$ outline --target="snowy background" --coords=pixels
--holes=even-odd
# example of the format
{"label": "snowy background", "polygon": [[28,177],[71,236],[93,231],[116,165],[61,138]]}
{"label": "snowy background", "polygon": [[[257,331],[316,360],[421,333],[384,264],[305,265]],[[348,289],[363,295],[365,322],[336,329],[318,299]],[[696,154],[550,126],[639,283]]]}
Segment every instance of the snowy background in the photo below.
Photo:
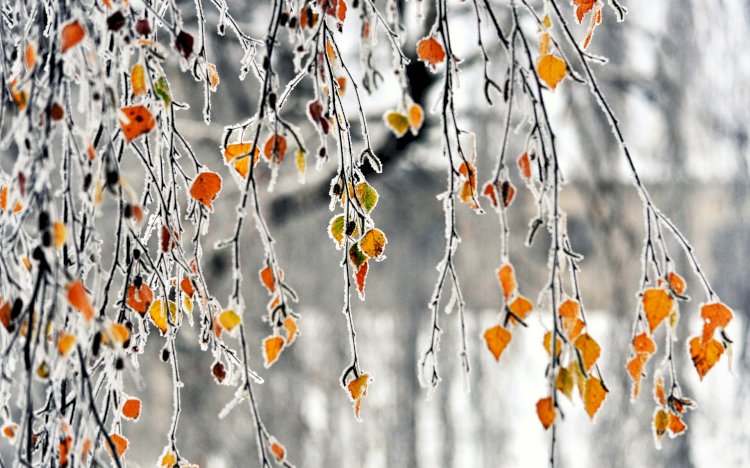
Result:
{"label": "snowy background", "polygon": [[[576,396],[572,405],[564,401],[565,419],[558,429],[558,465],[581,467],[735,467],[750,466],[750,354],[745,347],[750,330],[750,285],[745,274],[750,257],[749,140],[750,124],[750,62],[745,56],[750,23],[750,1],[629,0],[627,22],[617,24],[608,8],[590,51],[610,58],[609,65],[594,68],[634,150],[635,161],[656,202],[690,238],[720,297],[737,312],[728,332],[735,341],[731,370],[725,356],[701,383],[684,346],[684,339],[698,332],[700,289],[684,258],[676,259],[695,301],[682,305],[677,357],[684,393],[698,402],[698,409],[687,416],[688,434],[655,450],[650,425],[654,406],[650,376],[661,355],[652,360],[641,397],[631,404],[625,368],[641,268],[642,209],[612,134],[586,87],[567,80],[550,99],[567,183],[562,197],[574,248],[583,254],[582,292],[591,319],[590,330],[603,346],[602,372],[611,391],[595,421],[590,422]],[[383,174],[367,179],[382,195],[373,216],[389,238],[385,261],[370,268],[366,302],[353,301],[362,365],[374,378],[362,408],[363,423],[354,421],[351,404],[337,381],[349,358],[339,253],[328,237],[327,183],[336,167],[332,161],[300,186],[290,157],[284,164],[274,193],[260,192],[286,278],[300,295],[301,337],[270,370],[261,369],[260,344],[268,328],[260,319],[268,297],[257,282],[245,280],[246,317],[253,366],[267,381],[256,391],[262,416],[269,430],[286,446],[291,461],[301,467],[546,467],[550,440],[536,418],[535,403],[545,392],[543,335],[549,314],[534,314],[529,328],[517,334],[498,366],[479,338],[482,329],[496,322],[502,296],[493,271],[499,266],[498,224],[495,215],[476,216],[465,206],[458,207],[461,242],[457,258],[467,303],[472,372],[467,386],[457,357],[457,316],[441,316],[444,332],[440,357],[443,383],[429,400],[415,377],[417,357],[425,349],[430,329],[428,303],[443,250],[443,214],[435,195],[444,190],[445,168],[439,148],[438,117],[431,114],[421,136],[407,146],[398,144],[382,124],[382,112],[397,107],[397,82],[388,70],[389,52],[382,37],[378,51],[386,82],[364,100],[375,146],[387,161]],[[199,350],[197,330],[185,325],[177,341],[181,376],[185,383],[178,441],[185,458],[209,468],[256,466],[254,429],[248,408],[239,406],[222,421],[216,415],[233,396],[234,388],[217,386],[210,375],[211,356]],[[175,99],[190,102],[192,110],[179,113],[177,123],[208,167],[229,177],[219,149],[223,127],[254,114],[258,90],[255,80],[238,81],[240,50],[230,37],[219,37],[211,26],[207,29],[209,58],[216,63],[222,80],[213,99],[213,123],[203,125],[201,85],[175,67],[169,73]],[[488,107],[484,101],[471,2],[452,2],[457,52],[465,59],[457,101],[463,126],[476,132],[481,182],[494,164],[504,117],[504,106]],[[145,388],[139,390],[131,380],[125,391],[142,396],[145,408],[139,422],[124,428],[131,444],[128,456],[141,466],[153,466],[165,444],[172,411],[171,367],[158,359],[162,339],[154,335],[141,359]],[[540,234],[531,249],[522,245],[528,222],[535,214],[532,198],[516,179],[519,195],[510,213],[511,251],[522,288],[533,299],[546,283],[547,239]],[[208,288],[219,299],[228,297],[231,278],[229,252],[210,249],[232,223],[239,190],[226,183],[204,244]],[[257,38],[263,36],[270,3],[234,1],[229,6]],[[310,89],[304,82],[286,107],[288,120],[299,123],[310,143],[317,138],[303,116]],[[254,278],[263,258],[259,238],[251,226],[242,245],[246,278]],[[405,4],[407,53],[428,26],[415,22],[414,4]],[[428,112],[439,92],[434,75],[413,82]],[[355,75],[357,18],[353,14],[342,41]],[[500,82],[506,59],[499,49],[492,49],[492,73]],[[196,30],[193,2],[181,1],[188,30]],[[492,2],[507,27],[506,1]],[[209,26],[218,20],[215,8],[205,5]],[[522,135],[511,141],[510,155],[521,151]],[[261,187],[268,185],[266,169],[259,175]],[[292,57],[281,50],[280,67]]]}

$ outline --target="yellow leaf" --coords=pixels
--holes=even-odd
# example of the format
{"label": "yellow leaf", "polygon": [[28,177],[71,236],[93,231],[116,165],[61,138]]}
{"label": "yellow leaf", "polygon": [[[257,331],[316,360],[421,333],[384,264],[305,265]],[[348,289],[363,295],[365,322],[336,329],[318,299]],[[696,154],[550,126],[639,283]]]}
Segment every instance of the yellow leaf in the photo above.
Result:
{"label": "yellow leaf", "polygon": [[131,82],[133,95],[137,97],[141,96],[146,94],[145,67],[141,64],[135,64],[131,71]]}
{"label": "yellow leaf", "polygon": [[219,322],[223,328],[229,332],[231,332],[236,326],[240,324],[241,320],[240,316],[232,309],[227,309],[220,313],[219,318]]}
{"label": "yellow leaf", "polygon": [[304,175],[305,177],[307,163],[306,152],[300,149],[298,149],[296,153],[296,159],[295,157],[296,167],[297,167],[301,182],[305,183],[304,182]]}
{"label": "yellow leaf", "polygon": [[658,409],[654,414],[653,427],[655,436],[658,444],[659,440],[660,441],[667,429],[669,424],[669,414],[662,409]]}
{"label": "yellow leaf", "polygon": [[55,248],[59,249],[66,243],[67,235],[67,230],[65,224],[59,221],[53,222],[53,236]]}
{"label": "yellow leaf", "polygon": [[551,54],[547,54],[542,57],[539,62],[537,68],[538,77],[543,80],[553,91],[559,83],[565,76],[567,72],[567,67],[565,61]]}
{"label": "yellow leaf", "polygon": [[161,299],[155,299],[151,304],[148,310],[149,316],[154,325],[159,329],[162,335],[166,334],[168,326],[168,323],[166,313],[166,309]]}
{"label": "yellow leaf", "polygon": [[387,112],[384,116],[385,122],[388,128],[399,138],[403,137],[410,128],[410,122],[409,117],[401,113],[397,112]]}
{"label": "yellow leaf", "polygon": [[378,259],[382,256],[385,246],[387,243],[387,238],[381,230],[377,229],[371,229],[365,233],[359,243],[361,250],[371,258]]}

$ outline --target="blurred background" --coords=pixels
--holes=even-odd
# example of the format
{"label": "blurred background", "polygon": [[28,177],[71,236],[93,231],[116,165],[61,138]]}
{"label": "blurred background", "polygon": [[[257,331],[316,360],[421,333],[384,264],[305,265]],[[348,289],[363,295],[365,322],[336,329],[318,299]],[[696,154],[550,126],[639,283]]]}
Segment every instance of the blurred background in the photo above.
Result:
{"label": "blurred background", "polygon": [[[363,368],[374,377],[362,410],[363,423],[354,420],[351,403],[337,382],[349,358],[339,253],[325,232],[330,218],[326,191],[336,163],[331,161],[300,184],[291,157],[284,161],[274,193],[265,191],[270,175],[264,167],[259,174],[262,202],[288,282],[300,293],[301,337],[269,371],[262,368],[260,344],[268,329],[260,319],[269,297],[255,279],[264,254],[256,231],[249,225],[243,247],[245,314],[252,362],[267,383],[256,386],[261,414],[270,432],[286,446],[290,461],[300,467],[455,467],[546,466],[550,439],[537,420],[534,403],[546,392],[544,370],[547,356],[541,344],[549,313],[536,313],[497,364],[479,338],[482,330],[497,321],[502,295],[494,272],[500,262],[498,221],[494,214],[475,215],[465,206],[458,207],[461,241],[457,257],[467,308],[471,369],[467,386],[458,360],[458,317],[442,315],[443,336],[440,357],[443,382],[430,399],[417,381],[416,362],[427,345],[430,321],[429,300],[444,247],[442,206],[435,196],[444,190],[446,165],[440,150],[439,116],[430,113],[439,93],[439,78],[414,61],[408,68],[412,97],[428,111],[426,124],[417,138],[396,139],[382,124],[382,113],[396,107],[400,97],[387,42],[382,35],[375,53],[385,80],[373,94],[362,95],[374,145],[385,166],[383,173],[367,177],[381,195],[373,217],[388,236],[387,259],[370,267],[366,302],[352,300]],[[683,343],[701,327],[698,306],[702,299],[696,279],[675,244],[670,247],[694,301],[683,305],[676,359],[685,395],[696,400],[699,408],[687,416],[688,433],[655,449],[650,425],[654,408],[651,379],[661,354],[650,362],[643,392],[637,402],[629,402],[630,384],[624,369],[637,301],[644,230],[642,208],[611,131],[586,86],[567,80],[549,98],[566,180],[561,202],[568,215],[573,248],[584,255],[581,290],[591,320],[590,331],[603,346],[602,371],[610,392],[595,421],[590,422],[579,400],[564,403],[565,419],[558,429],[558,466],[750,467],[750,356],[747,349],[750,284],[744,271],[750,258],[750,201],[748,197],[748,138],[750,130],[750,61],[744,57],[750,25],[750,1],[627,0],[628,16],[621,24],[608,7],[589,50],[610,60],[594,69],[633,149],[635,161],[657,205],[675,221],[691,241],[718,294],[737,314],[727,333],[735,340],[731,369],[725,356],[701,383]],[[240,405],[221,421],[217,414],[233,396],[234,388],[215,385],[210,372],[212,356],[199,350],[197,329],[184,326],[177,341],[180,369],[185,385],[178,438],[182,456],[210,468],[257,466],[255,438],[250,411]],[[202,121],[202,86],[175,66],[168,73],[175,98],[190,103],[191,109],[178,114],[177,127],[188,136],[201,160],[231,181],[219,149],[223,127],[246,119],[256,111],[258,86],[252,77],[239,82],[241,51],[232,37],[216,35],[217,10],[206,4],[209,60],[216,64],[222,80],[213,99],[212,125]],[[493,107],[485,102],[472,2],[450,2],[455,51],[465,60],[456,98],[461,126],[477,133],[479,181],[489,179],[499,148],[505,112],[499,94]],[[146,387],[141,392],[131,381],[125,390],[143,397],[144,411],[139,422],[124,429],[131,442],[129,456],[142,466],[153,466],[165,444],[172,411],[170,366],[157,358],[163,339],[152,335],[141,363]],[[546,283],[548,238],[541,234],[529,249],[522,244],[534,212],[533,198],[510,168],[519,193],[510,211],[511,254],[523,293],[534,299]],[[240,193],[235,183],[225,183],[204,244],[208,288],[222,302],[230,295],[230,252],[212,249],[213,242],[227,237]],[[230,10],[256,38],[264,36],[270,2],[228,1]],[[305,80],[286,103],[285,118],[300,125],[309,147],[316,148],[317,137],[304,115],[312,88]],[[393,1],[405,19],[404,52],[413,57],[415,44],[432,25],[416,21],[416,2]],[[350,13],[340,42],[355,78],[363,76],[357,54],[358,17]],[[491,75],[502,84],[506,64],[503,50],[491,45]],[[285,80],[293,76],[290,51],[282,46],[276,63]],[[194,2],[180,1],[188,31],[197,31]],[[502,25],[509,28],[507,1],[492,1]],[[522,133],[510,142],[510,157],[522,152]],[[353,93],[348,94],[350,116],[356,111]],[[587,26],[570,23],[581,38]],[[559,1],[571,21],[573,7]],[[487,28],[484,42],[495,44]],[[656,340],[663,349],[663,330]]]}

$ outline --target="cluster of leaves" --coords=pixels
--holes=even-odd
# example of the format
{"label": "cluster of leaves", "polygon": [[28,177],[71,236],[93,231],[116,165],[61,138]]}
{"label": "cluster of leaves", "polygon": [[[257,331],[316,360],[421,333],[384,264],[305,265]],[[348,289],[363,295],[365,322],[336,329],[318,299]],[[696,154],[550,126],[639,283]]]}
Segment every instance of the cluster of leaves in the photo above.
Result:
{"label": "cluster of leaves", "polygon": [[[550,360],[544,374],[549,384],[549,395],[538,400],[536,408],[542,427],[553,430],[550,462],[554,464],[556,422],[561,411],[558,401],[558,392],[570,399],[576,386],[586,412],[593,419],[609,392],[597,363],[602,350],[589,331],[579,287],[579,263],[583,258],[573,250],[567,232],[566,216],[559,202],[559,192],[563,183],[554,131],[549,118],[544,90],[554,91],[566,77],[588,86],[610,124],[631,170],[646,211],[647,229],[642,301],[633,335],[633,354],[626,367],[633,380],[633,396],[638,394],[645,365],[657,349],[651,336],[660,323],[668,317],[667,352],[661,368],[670,370],[670,391],[665,393],[661,370],[655,378],[657,408],[653,424],[658,443],[666,430],[673,436],[684,433],[683,413],[694,404],[681,395],[671,351],[678,318],[676,300],[687,300],[684,280],[674,272],[661,231],[665,228],[674,236],[704,287],[709,303],[702,306],[703,333],[688,340],[689,353],[702,380],[732,342],[723,331],[733,316],[730,309],[720,302],[711,288],[686,239],[676,227],[653,203],[636,170],[618,123],[591,70],[591,63],[604,63],[603,59],[585,52],[591,43],[595,27],[601,23],[604,1],[573,0],[578,23],[590,14],[589,26],[582,44],[578,44],[556,1],[544,2],[544,14],[540,14],[525,0],[510,2],[511,30],[504,33],[489,3],[483,5],[494,27],[498,42],[502,45],[508,62],[504,86],[498,86],[488,73],[489,54],[483,43],[479,2],[475,0],[479,47],[485,63],[485,97],[490,105],[492,89],[500,91],[506,104],[506,122],[494,177],[484,184],[481,193],[500,217],[501,265],[497,273],[502,292],[502,310],[498,323],[486,329],[481,337],[497,362],[512,341],[513,328],[522,325],[535,308],[551,310],[552,326],[542,340]],[[434,389],[439,382],[436,354],[439,346],[438,310],[447,276],[453,289],[451,298],[444,307],[448,314],[457,303],[462,337],[461,354],[465,371],[469,372],[463,315],[464,304],[453,262],[458,236],[456,228],[454,199],[459,199],[477,213],[484,213],[478,201],[474,150],[467,159],[460,138],[470,132],[459,129],[455,114],[453,81],[458,72],[458,60],[451,47],[446,2],[436,0],[437,18],[431,34],[417,43],[417,56],[433,71],[444,64],[445,85],[442,94],[443,151],[449,162],[449,187],[444,195],[446,218],[446,253],[438,268],[440,272],[432,302],[432,330],[430,344],[420,362],[420,376],[424,384]],[[526,131],[525,150],[517,159],[519,176],[534,199],[538,212],[529,224],[526,244],[531,245],[540,229],[545,226],[551,237],[549,255],[550,277],[536,304],[520,293],[508,248],[510,231],[506,213],[517,195],[505,163],[512,116],[520,108],[522,112],[516,132]],[[520,16],[527,13],[537,25],[538,47],[534,52],[531,38],[521,26]],[[577,70],[557,39],[551,16],[556,16],[567,50],[573,50],[578,64]],[[613,0],[610,5],[620,21],[626,10]],[[648,290],[649,269],[653,269],[658,284]]]}

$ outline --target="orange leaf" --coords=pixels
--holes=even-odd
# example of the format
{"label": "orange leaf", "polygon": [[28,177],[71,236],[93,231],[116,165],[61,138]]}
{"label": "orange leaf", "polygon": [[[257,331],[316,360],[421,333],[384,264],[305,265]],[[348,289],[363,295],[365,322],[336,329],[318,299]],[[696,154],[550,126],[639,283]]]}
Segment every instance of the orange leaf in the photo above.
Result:
{"label": "orange leaf", "polygon": [[143,283],[137,289],[134,284],[129,285],[128,288],[127,305],[137,312],[142,315],[146,313],[153,300],[153,292],[147,284]]}
{"label": "orange leaf", "polygon": [[580,351],[585,368],[588,372],[599,357],[601,350],[597,342],[587,333],[577,337],[574,343],[576,349]]}
{"label": "orange leaf", "polygon": [[553,424],[556,417],[556,412],[553,401],[552,397],[548,397],[538,400],[536,405],[537,415],[545,430],[549,428]]}
{"label": "orange leaf", "polygon": [[653,340],[649,335],[645,333],[641,333],[633,338],[633,342],[632,343],[634,351],[639,354],[644,353],[648,355],[653,354],[656,350],[656,346]]}
{"label": "orange leaf", "polygon": [[486,329],[483,335],[485,341],[488,348],[498,362],[503,352],[512,339],[512,335],[509,330],[499,325]]}
{"label": "orange leaf", "polygon": [[703,343],[701,337],[693,337],[689,342],[690,354],[696,369],[699,375],[701,381],[709,371],[719,360],[724,351],[724,346],[719,342],[712,338],[707,342]]}
{"label": "orange leaf", "polygon": [[72,349],[76,342],[76,335],[65,333],[64,332],[59,334],[58,338],[57,347],[59,354],[64,357],[67,356]]}
{"label": "orange leaf", "polygon": [[644,311],[650,327],[650,331],[653,332],[669,314],[672,310],[673,306],[673,300],[671,296],[668,292],[662,289],[657,289],[653,288],[644,290],[642,300]]}
{"label": "orange leaf", "polygon": [[496,189],[495,185],[491,182],[487,182],[483,187],[482,195],[486,196],[492,203],[493,207],[498,207],[499,205]]}
{"label": "orange leaf", "polygon": [[263,340],[263,353],[265,362],[264,364],[266,368],[268,368],[277,361],[285,345],[285,340],[280,336],[270,336]]}
{"label": "orange leaf", "polygon": [[[528,299],[523,296],[519,295],[508,307],[511,313],[517,317],[521,320],[525,320],[526,317],[530,314],[533,309],[533,305]],[[516,317],[511,316],[509,320],[512,324],[516,324]]]}
{"label": "orange leaf", "polygon": [[66,243],[67,237],[67,230],[65,224],[59,221],[53,222],[53,239],[55,248],[59,249]]}
{"label": "orange leaf", "polygon": [[191,280],[188,276],[183,277],[183,278],[180,283],[180,287],[184,294],[188,295],[187,296],[192,298],[194,294],[195,290],[193,284]]}
{"label": "orange leaf", "polygon": [[259,271],[259,276],[263,285],[268,289],[269,293],[273,293],[275,290],[275,277],[271,266],[266,266]]}
{"label": "orange leaf", "polygon": [[682,420],[681,418],[670,413],[669,416],[669,424],[668,428],[671,434],[674,436],[682,434],[687,428],[686,424]]}
{"label": "orange leaf", "polygon": [[648,359],[648,354],[637,354],[627,363],[626,368],[633,382],[632,395],[633,399],[637,398],[640,392],[641,381],[643,374],[643,369]]}
{"label": "orange leaf", "polygon": [[109,328],[109,332],[115,342],[121,346],[127,341],[130,336],[130,332],[128,328],[124,325],[120,323],[113,323]]}
{"label": "orange leaf", "polygon": [[170,468],[176,465],[177,461],[176,455],[168,445],[163,451],[159,461],[159,466],[162,466]]}
{"label": "orange leaf", "polygon": [[90,321],[94,317],[95,313],[88,294],[85,289],[83,283],[80,279],[72,282],[67,285],[67,298],[70,305],[72,307],[83,315],[86,321]]}
{"label": "orange leaf", "polygon": [[85,36],[85,31],[78,21],[74,21],[67,24],[62,28],[61,37],[61,52],[64,53],[82,41]]}
{"label": "orange leaf", "polygon": [[24,56],[26,65],[29,70],[33,69],[36,62],[36,56],[37,56],[35,44],[31,43],[32,42],[27,42]]}
{"label": "orange leaf", "polygon": [[220,82],[220,77],[218,73],[216,65],[212,63],[206,63],[206,72],[208,76],[209,83],[211,91],[216,91]]}
{"label": "orange leaf", "polygon": [[[239,173],[242,178],[247,178],[250,166],[250,155],[251,143],[237,143],[235,144],[231,144],[226,147],[224,153],[225,161],[228,163],[234,161],[232,164],[235,170]],[[253,153],[253,166],[258,162],[260,152],[257,147]]]}
{"label": "orange leaf", "polygon": [[468,180],[472,188],[476,188],[477,184],[477,171],[473,164],[467,162],[463,162],[458,169],[459,174],[464,178]]}
{"label": "orange leaf", "polygon": [[297,335],[299,334],[298,327],[296,320],[291,316],[287,316],[283,322],[283,326],[286,331],[287,335],[286,340],[286,347],[292,344],[296,338]]}
{"label": "orange leaf", "polygon": [[721,303],[715,302],[716,303],[704,304],[701,308],[701,317],[704,321],[702,337],[702,341],[705,343],[713,337],[716,328],[725,328],[733,318],[733,313],[728,307]]}
{"label": "orange leaf", "polygon": [[361,250],[368,256],[375,259],[379,259],[382,255],[386,244],[387,244],[387,238],[381,230],[377,229],[369,229],[362,237],[359,243]]}
{"label": "orange leaf", "polygon": [[607,391],[603,386],[601,382],[598,378],[592,376],[587,379],[584,394],[584,403],[585,409],[591,420],[598,411],[606,397]]}
{"label": "orange leaf", "polygon": [[578,22],[581,23],[584,15],[591,11],[595,4],[596,0],[573,0],[573,5],[577,7],[576,12],[576,17]]}
{"label": "orange leaf", "polygon": [[659,373],[654,376],[654,399],[658,404],[663,405],[666,403],[666,399],[664,389],[664,380],[663,376]]}
{"label": "orange leaf", "polygon": [[460,200],[469,206],[476,211],[480,211],[481,209],[476,200],[476,190],[474,186],[468,180],[463,183],[460,193]]}
{"label": "orange leaf", "polygon": [[414,103],[409,107],[408,112],[408,118],[410,129],[413,135],[417,135],[423,124],[424,120],[424,112],[422,108],[419,104]]}
{"label": "orange leaf", "polygon": [[124,403],[121,409],[122,415],[127,419],[137,421],[140,415],[141,411],[141,401],[137,398],[128,398]]}
{"label": "orange leaf", "polygon": [[357,288],[360,298],[364,300],[366,278],[369,268],[369,262],[365,261],[357,270],[355,275],[355,279],[357,284]]}
{"label": "orange leaf", "polygon": [[670,285],[672,289],[676,294],[681,295],[685,292],[686,288],[686,284],[683,278],[678,274],[671,271],[668,276],[668,280]]}
{"label": "orange leaf", "polygon": [[517,159],[517,164],[522,175],[527,180],[531,178],[531,168],[529,156],[527,152],[525,152]]}
{"label": "orange leaf", "polygon": [[212,203],[220,191],[222,186],[222,179],[217,173],[209,171],[200,172],[190,187],[190,195],[196,200],[211,210],[213,210]]}
{"label": "orange leaf", "polygon": [[431,68],[435,70],[437,65],[445,60],[445,51],[442,45],[433,37],[429,36],[420,40],[417,45],[417,52],[419,59],[427,64]]}
{"label": "orange leaf", "polygon": [[347,6],[344,0],[337,0],[337,10],[336,15],[337,19],[341,22],[344,22],[346,17],[347,10]]}
{"label": "orange leaf", "polygon": [[150,132],[154,127],[156,122],[148,108],[142,105],[134,105],[136,106],[125,107],[121,109],[126,119],[119,119],[126,141],[129,142],[146,133]]}
{"label": "orange leaf", "polygon": [[553,91],[559,83],[565,76],[567,72],[567,66],[564,60],[554,55],[547,54],[541,58],[537,66],[537,71],[539,78],[543,80]]}
{"label": "orange leaf", "polygon": [[6,329],[10,329],[11,319],[12,305],[10,301],[4,302],[0,296],[0,322]]}
{"label": "orange leaf", "polygon": [[2,435],[12,442],[15,438],[18,430],[18,425],[14,423],[7,423],[2,426]]}
{"label": "orange leaf", "polygon": [[562,319],[566,319],[570,320],[578,317],[578,314],[580,309],[579,302],[570,299],[563,302],[559,307],[559,314]]}
{"label": "orange leaf", "polygon": [[[282,462],[285,458],[285,454],[286,454],[284,446],[274,439],[271,445],[271,451],[276,459],[277,462]],[[343,4],[343,0],[338,0],[341,1]]]}
{"label": "orange leaf", "polygon": [[285,153],[287,149],[287,140],[282,136],[277,134],[270,137],[267,141],[264,147],[264,155],[268,160],[272,160],[277,163],[281,163],[283,159]]}
{"label": "orange leaf", "polygon": [[570,340],[575,340],[581,333],[585,325],[578,317],[580,308],[579,302],[570,299],[563,302],[558,308],[558,312],[562,320],[562,325]]}
{"label": "orange leaf", "polygon": [[509,262],[501,266],[496,272],[506,300],[509,299],[517,287],[516,284],[513,266]]}
{"label": "orange leaf", "polygon": [[516,190],[510,181],[506,180],[499,183],[500,192],[501,196],[501,199],[505,208],[509,207],[513,200],[515,196]]}
{"label": "orange leaf", "polygon": [[362,399],[367,396],[367,390],[371,381],[369,374],[363,373],[357,378],[348,383],[347,388],[350,397],[354,403],[355,415],[359,420],[361,404]]}
{"label": "orange leaf", "polygon": [[[122,457],[128,448],[128,439],[118,434],[113,433],[109,436],[115,447],[118,457]],[[105,443],[106,445],[108,446],[110,445]]]}

